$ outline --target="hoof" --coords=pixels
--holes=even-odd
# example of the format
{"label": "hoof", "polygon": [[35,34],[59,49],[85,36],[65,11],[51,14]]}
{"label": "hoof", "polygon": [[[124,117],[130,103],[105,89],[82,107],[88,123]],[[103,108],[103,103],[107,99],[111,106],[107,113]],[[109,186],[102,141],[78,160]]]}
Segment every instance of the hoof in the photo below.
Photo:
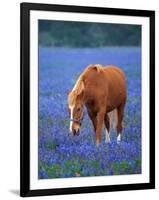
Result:
{"label": "hoof", "polygon": [[121,140],[121,135],[120,133],[117,137],[117,144],[120,144]]}
{"label": "hoof", "polygon": [[122,141],[118,141],[117,139],[117,142],[118,146],[121,142]]}
{"label": "hoof", "polygon": [[99,143],[100,143],[97,139],[96,144],[97,149],[99,147]]}
{"label": "hoof", "polygon": [[106,145],[107,144],[110,144],[111,140],[110,142],[110,138],[109,140],[105,140]]}
{"label": "hoof", "polygon": [[105,142],[106,144],[110,143],[110,134],[107,130],[106,128],[105,137]]}

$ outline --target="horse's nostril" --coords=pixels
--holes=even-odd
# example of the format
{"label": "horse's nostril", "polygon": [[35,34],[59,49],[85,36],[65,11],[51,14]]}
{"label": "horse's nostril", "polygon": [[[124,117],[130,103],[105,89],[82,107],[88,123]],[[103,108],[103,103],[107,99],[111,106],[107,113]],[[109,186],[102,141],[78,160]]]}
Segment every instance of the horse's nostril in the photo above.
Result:
{"label": "horse's nostril", "polygon": [[77,137],[78,136],[80,132],[79,129],[76,133]]}
{"label": "horse's nostril", "polygon": [[78,136],[80,132],[79,129],[77,130],[74,129],[73,131],[73,135],[76,136]]}
{"label": "horse's nostril", "polygon": [[75,137],[76,133],[76,130],[73,130],[73,134]]}

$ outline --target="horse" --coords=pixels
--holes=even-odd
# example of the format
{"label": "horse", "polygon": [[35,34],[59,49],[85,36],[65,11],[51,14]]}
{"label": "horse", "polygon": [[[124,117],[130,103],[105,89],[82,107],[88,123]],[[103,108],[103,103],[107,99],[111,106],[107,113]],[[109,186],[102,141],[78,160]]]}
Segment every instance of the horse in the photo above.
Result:
{"label": "horse", "polygon": [[123,124],[124,111],[126,103],[127,92],[126,91],[126,80],[124,72],[120,68],[116,66],[110,65],[104,67],[99,64],[89,64],[86,68],[81,74],[75,84],[72,90],[68,95],[68,107],[70,118],[70,131],[71,135],[79,135],[80,133],[81,126],[84,115],[84,108],[85,106],[89,117],[92,122],[94,129],[96,137],[96,146],[98,147],[100,143],[101,139],[101,132],[104,123],[105,126],[105,142],[108,143],[110,142],[110,129],[112,122],[116,128],[117,134],[117,143],[120,143],[122,134]]}

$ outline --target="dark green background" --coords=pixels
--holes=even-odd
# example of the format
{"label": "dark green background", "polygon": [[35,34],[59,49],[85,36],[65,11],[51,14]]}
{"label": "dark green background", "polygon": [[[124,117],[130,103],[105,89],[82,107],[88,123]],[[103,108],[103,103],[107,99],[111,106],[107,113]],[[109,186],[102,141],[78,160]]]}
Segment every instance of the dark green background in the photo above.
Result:
{"label": "dark green background", "polygon": [[73,22],[61,21],[43,20],[39,20],[39,42],[40,46],[44,46],[67,47],[93,47],[116,46],[140,46],[141,44],[141,26],[139,25],[116,24],[101,23],[83,22]]}

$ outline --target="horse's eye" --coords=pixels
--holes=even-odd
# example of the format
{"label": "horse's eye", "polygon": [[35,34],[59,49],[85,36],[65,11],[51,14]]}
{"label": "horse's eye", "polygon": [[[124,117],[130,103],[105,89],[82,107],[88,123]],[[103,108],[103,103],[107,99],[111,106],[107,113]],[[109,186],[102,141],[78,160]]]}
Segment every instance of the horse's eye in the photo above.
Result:
{"label": "horse's eye", "polygon": [[80,108],[77,108],[77,112],[81,111],[80,110]]}

